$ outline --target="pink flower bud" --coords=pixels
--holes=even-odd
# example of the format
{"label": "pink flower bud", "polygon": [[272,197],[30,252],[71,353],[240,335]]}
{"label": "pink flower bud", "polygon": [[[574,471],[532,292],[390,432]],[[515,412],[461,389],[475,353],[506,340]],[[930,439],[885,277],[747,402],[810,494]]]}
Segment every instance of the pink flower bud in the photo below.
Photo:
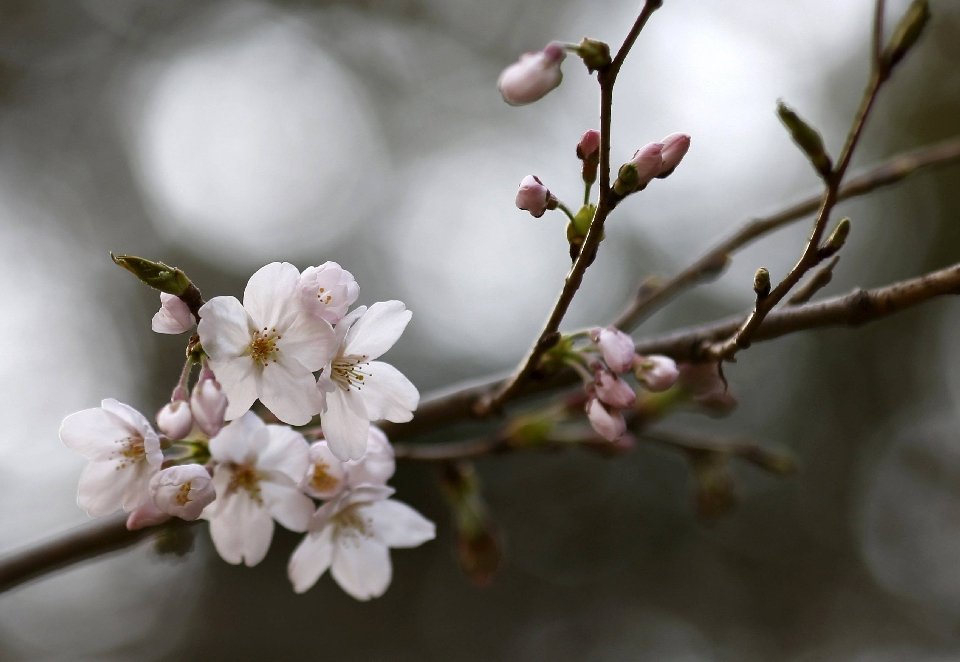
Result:
{"label": "pink flower bud", "polygon": [[576,151],[577,157],[581,160],[593,159],[598,157],[600,145],[600,132],[597,130],[588,130],[583,135],[577,146]]}
{"label": "pink flower bud", "polygon": [[300,276],[299,287],[303,306],[309,313],[335,325],[346,314],[347,310],[357,299],[359,292],[359,286],[351,273],[345,270],[337,262],[326,262],[319,266],[306,268]]}
{"label": "pink flower bud", "polygon": [[591,427],[602,437],[612,442],[620,438],[626,432],[626,422],[619,410],[609,409],[596,398],[589,398],[586,407],[586,411]]}
{"label": "pink flower bud", "polygon": [[160,294],[161,306],[157,313],[152,317],[152,330],[157,333],[172,334],[180,334],[192,328],[194,319],[187,305],[178,297],[164,292]]}
{"label": "pink flower bud", "polygon": [[521,182],[516,198],[516,205],[519,209],[528,211],[536,218],[541,217],[547,209],[556,208],[556,200],[537,176],[527,175]]}
{"label": "pink flower bud", "polygon": [[596,328],[590,331],[591,339],[600,347],[604,360],[611,370],[617,373],[627,372],[632,366],[634,354],[634,342],[629,335],[613,327],[606,328]]}
{"label": "pink flower bud", "polygon": [[542,51],[523,54],[518,61],[505,69],[501,74],[498,81],[498,87],[504,100],[509,104],[515,106],[528,104],[538,100],[557,87],[562,81],[561,63],[566,55],[562,45],[550,42]]}
{"label": "pink flower bud", "polygon": [[657,177],[662,178],[667,177],[679,164],[689,149],[691,139],[689,135],[681,133],[674,133],[669,135],[662,140],[663,148],[661,155],[662,161],[662,165]]}
{"label": "pink flower bud", "polygon": [[641,189],[647,185],[650,181],[660,173],[663,165],[662,154],[664,147],[663,143],[650,143],[636,151],[630,162],[636,169],[637,175],[636,189]]}
{"label": "pink flower bud", "polygon": [[154,475],[149,482],[150,493],[157,508],[168,515],[175,516],[188,521],[197,519],[205,507],[214,501],[216,495],[211,478],[206,468],[198,464],[187,464],[167,468]]}
{"label": "pink flower bud", "polygon": [[672,387],[678,380],[679,372],[676,362],[671,358],[661,355],[653,355],[645,357],[636,355],[633,361],[633,368],[636,378],[651,391],[656,392],[664,391]]}
{"label": "pink flower bud", "polygon": [[378,428],[372,425],[369,427],[366,452],[360,459],[348,461],[345,465],[347,470],[349,483],[352,488],[364,484],[371,485],[384,485],[391,478],[395,471],[395,462],[394,451],[385,434]]}
{"label": "pink flower bud", "polygon": [[337,497],[346,487],[346,469],[343,461],[339,460],[333,453],[324,439],[310,444],[308,457],[310,461],[305,477],[301,482],[300,488],[308,495],[320,499],[327,500]]}
{"label": "pink flower bud", "polygon": [[126,528],[130,531],[136,530],[150,526],[154,526],[166,522],[172,517],[165,513],[158,508],[152,499],[148,499],[144,503],[132,511],[129,515],[126,522]]}
{"label": "pink flower bud", "polygon": [[225,413],[228,405],[227,398],[223,392],[219,383],[214,377],[212,372],[205,368],[191,395],[191,408],[194,420],[201,430],[209,436],[215,436],[223,426]]}
{"label": "pink flower bud", "polygon": [[620,409],[632,407],[636,401],[636,394],[629,384],[607,369],[597,369],[593,386],[595,395],[600,401],[609,406]]}
{"label": "pink flower bud", "polygon": [[180,440],[187,436],[193,426],[193,417],[188,403],[184,400],[174,400],[166,404],[158,413],[156,417],[158,427],[170,440]]}

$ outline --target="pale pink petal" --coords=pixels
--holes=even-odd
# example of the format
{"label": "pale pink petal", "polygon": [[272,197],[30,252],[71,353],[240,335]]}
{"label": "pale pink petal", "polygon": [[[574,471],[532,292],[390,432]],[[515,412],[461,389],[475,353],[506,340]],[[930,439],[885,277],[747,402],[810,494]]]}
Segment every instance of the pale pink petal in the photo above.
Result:
{"label": "pale pink petal", "polygon": [[242,562],[251,567],[260,562],[265,556],[272,538],[274,525],[267,510],[256,503],[242,490],[214,502],[221,504],[210,522],[210,531],[215,547],[222,558],[229,563],[238,564]]}
{"label": "pale pink petal", "polygon": [[66,446],[90,459],[105,460],[112,456],[116,446],[113,442],[125,438],[131,434],[130,426],[124,421],[101,408],[92,408],[76,412],[67,416],[62,422],[59,432],[60,439]]}
{"label": "pale pink petal", "polygon": [[227,399],[228,405],[224,415],[226,420],[232,420],[247,412],[258,397],[258,377],[254,362],[248,357],[241,357],[222,360],[209,359],[209,366],[216,376]]}
{"label": "pale pink petal", "polygon": [[171,516],[161,511],[151,499],[149,499],[131,512],[126,521],[126,527],[129,531],[133,531],[163,523],[171,519]]}
{"label": "pale pink petal", "polygon": [[393,500],[384,500],[371,503],[367,505],[357,506],[363,513],[371,517],[375,533],[387,546],[395,548],[404,548],[415,547],[434,538],[436,533],[435,525],[411,507],[401,502]]}
{"label": "pale pink petal", "polygon": [[189,308],[180,298],[174,295],[164,292],[160,293],[161,307],[153,317],[151,327],[154,332],[166,334],[180,334],[192,328],[194,320]]}
{"label": "pale pink petal", "polygon": [[306,530],[311,517],[316,509],[313,501],[299,490],[295,484],[284,485],[271,479],[271,475],[267,474],[260,485],[265,506],[274,519],[286,528],[293,531],[301,532]]}
{"label": "pale pink petal", "polygon": [[381,596],[386,590],[391,580],[392,568],[387,546],[375,538],[361,536],[347,536],[342,534],[334,537],[335,547],[332,560],[332,575],[343,590],[356,599],[362,601]]}
{"label": "pale pink petal", "polygon": [[304,425],[310,422],[311,418],[320,411],[323,404],[312,373],[297,361],[281,354],[276,363],[270,363],[262,369],[259,387],[260,401],[280,420],[291,425]]}
{"label": "pale pink petal", "polygon": [[334,455],[342,460],[358,459],[362,457],[366,448],[368,430],[370,425],[369,420],[356,412],[354,403],[350,402],[350,392],[345,392],[339,388],[327,396],[327,410],[322,416],[321,423],[324,435]]}
{"label": "pale pink petal", "polygon": [[419,393],[415,386],[398,370],[390,364],[375,361],[368,364],[367,371],[370,375],[361,392],[360,391],[369,420],[385,419],[394,422],[405,422],[411,420],[419,401]]}
{"label": "pale pink petal", "polygon": [[394,474],[395,468],[394,452],[385,435],[379,428],[371,425],[368,432],[367,448],[364,455],[361,459],[349,462],[345,465],[350,485],[355,486],[365,484],[377,485],[384,484]]}
{"label": "pale pink petal", "polygon": [[[201,319],[198,325],[198,332],[204,350],[211,359],[220,360],[241,356],[247,349],[251,340],[251,332],[255,327],[246,310],[236,298],[227,296],[219,296],[212,299],[200,308]],[[218,374],[218,381],[224,382]]]}
{"label": "pale pink petal", "polygon": [[259,328],[266,327],[270,329],[276,328],[282,332],[290,325],[299,311],[299,285],[300,271],[290,263],[273,262],[261,268],[251,276],[244,291],[243,306]]}
{"label": "pale pink petal", "polygon": [[374,303],[350,329],[345,340],[343,355],[365,356],[369,359],[375,359],[391,348],[402,334],[412,316],[412,312],[407,310],[404,303],[396,300]]}
{"label": "pale pink petal", "polygon": [[334,546],[332,541],[333,527],[328,526],[316,533],[307,534],[294,551],[287,566],[288,576],[296,593],[302,593],[310,589],[329,568],[332,560]]}
{"label": "pale pink petal", "polygon": [[[326,441],[317,441],[309,446],[309,464],[304,476],[300,483],[301,488],[309,495],[319,499],[331,499],[337,496],[345,487],[347,471],[345,464],[338,459],[331,451]],[[368,441],[368,454],[370,449]]]}
{"label": "pale pink petal", "polygon": [[219,462],[226,463],[244,464],[252,461],[269,442],[269,435],[267,427],[259,417],[251,412],[244,415],[227,425],[214,437],[210,441],[209,447],[212,457]]}
{"label": "pale pink petal", "polygon": [[128,512],[134,510],[149,498],[148,483],[152,472],[146,473],[136,464],[127,465],[118,469],[120,465],[114,461],[94,461],[87,464],[82,471],[79,480],[77,501],[79,506],[92,517],[98,517],[110,514],[121,508]]}
{"label": "pale pink petal", "polygon": [[311,371],[319,370],[331,360],[337,349],[335,334],[329,323],[322,319],[305,314],[297,317],[281,333],[282,337],[277,344],[281,354],[294,358]]}
{"label": "pale pink petal", "polygon": [[291,483],[296,484],[301,480],[309,465],[309,446],[302,434],[286,426],[274,425],[267,425],[266,429],[268,433],[268,443],[260,450],[257,465],[259,470],[280,472],[285,475]]}

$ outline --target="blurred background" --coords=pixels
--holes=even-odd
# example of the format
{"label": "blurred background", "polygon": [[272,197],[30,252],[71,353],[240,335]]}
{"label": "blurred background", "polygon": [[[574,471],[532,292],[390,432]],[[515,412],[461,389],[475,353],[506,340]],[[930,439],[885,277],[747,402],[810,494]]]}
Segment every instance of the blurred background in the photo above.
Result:
{"label": "blurred background", "polygon": [[[521,357],[549,310],[569,263],[560,214],[534,220],[512,205],[521,177],[534,173],[570,205],[582,194],[574,148],[583,130],[597,127],[595,81],[570,57],[563,86],[532,107],[508,108],[495,90],[497,76],[520,52],[589,35],[619,45],[640,4],[635,0],[487,0],[284,0],[270,1],[2,0],[0,4],[0,278],[3,284],[0,420],[0,553],[84,523],[74,494],[83,459],[61,446],[56,433],[63,416],[113,396],[149,414],[165,403],[179,371],[183,340],[149,332],[158,297],[109,262],[108,251],[141,255],[181,266],[207,294],[240,294],[251,272],[274,259],[304,267],[333,259],[355,273],[363,304],[398,297],[414,311],[413,324],[388,357],[426,393],[455,381],[507,369]],[[394,481],[400,496],[439,524],[437,541],[394,553],[394,582],[383,599],[355,603],[327,577],[303,597],[292,594],[283,569],[298,536],[280,533],[267,560],[252,570],[220,562],[202,528],[187,557],[157,556],[150,543],[60,572],[0,595],[0,658],[7,660],[337,659],[352,660],[951,660],[960,657],[960,346],[960,301],[942,300],[857,330],[823,330],[753,347],[726,373],[742,405],[724,421],[688,416],[664,426],[714,435],[740,435],[796,454],[802,471],[787,479],[736,466],[740,507],[707,526],[693,514],[688,467],[678,456],[647,446],[614,460],[581,453],[503,456],[477,463],[487,499],[505,537],[506,563],[490,588],[475,588],[458,572],[451,527],[432,467],[401,465]],[[836,154],[866,79],[872,1],[712,2],[672,0],[651,20],[621,74],[614,113],[614,164],[674,130],[692,134],[692,149],[676,174],[619,207],[566,328],[609,321],[645,274],[671,274],[740,222],[817,191],[817,179],[774,116],[781,97],[817,126]],[[854,228],[827,294],[907,278],[960,260],[960,167],[952,165],[840,206]],[[883,93],[853,168],[960,133],[960,5],[934,0],[929,32]],[[798,255],[810,223],[803,222],[740,253],[722,279],[685,296],[645,324],[642,335],[747,309],[758,265],[780,277]],[[908,3],[890,1],[892,18]]]}

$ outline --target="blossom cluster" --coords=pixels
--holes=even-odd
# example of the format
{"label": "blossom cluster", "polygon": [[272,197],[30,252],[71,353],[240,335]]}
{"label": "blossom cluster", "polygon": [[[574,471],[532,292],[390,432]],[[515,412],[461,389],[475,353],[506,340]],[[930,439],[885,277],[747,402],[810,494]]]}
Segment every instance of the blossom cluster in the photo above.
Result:
{"label": "blossom cluster", "polygon": [[[113,399],[66,417],[60,428],[61,441],[90,460],[80,478],[77,503],[93,517],[124,510],[130,530],[158,524],[172,518],[209,520],[212,541],[224,561],[252,566],[264,559],[273,537],[274,523],[306,535],[289,562],[288,575],[297,593],[310,589],[327,569],[347,593],[362,601],[384,593],[391,578],[389,547],[414,547],[434,537],[434,525],[411,508],[390,498],[394,491],[386,485],[394,470],[393,450],[383,432],[370,423],[381,420],[409,421],[420,397],[416,387],[393,366],[376,360],[398,340],[412,315],[399,300],[350,309],[360,291],[352,275],[332,261],[302,272],[289,263],[272,263],[258,270],[249,280],[241,302],[233,297],[216,297],[198,309],[197,336],[190,340],[189,357],[170,401],[157,413],[158,432],[141,412]],[[193,328],[193,313],[179,297],[163,294],[152,328],[159,333],[183,333]],[[257,399],[283,425],[267,422],[250,409]],[[305,426],[319,413],[321,426],[300,431],[290,426]],[[190,377],[195,361],[203,365],[191,389]]]}

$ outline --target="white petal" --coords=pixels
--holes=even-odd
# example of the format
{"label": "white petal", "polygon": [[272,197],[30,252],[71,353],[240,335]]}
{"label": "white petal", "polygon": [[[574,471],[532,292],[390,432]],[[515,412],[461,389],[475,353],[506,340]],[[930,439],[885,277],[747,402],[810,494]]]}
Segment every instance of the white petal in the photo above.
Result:
{"label": "white petal", "polygon": [[273,518],[286,528],[290,530],[300,532],[305,531],[316,508],[312,500],[300,491],[294,484],[284,485],[267,479],[261,481],[260,485],[264,503]]}
{"label": "white petal", "polygon": [[224,416],[226,420],[235,419],[248,411],[258,396],[258,377],[253,360],[248,356],[241,356],[219,360],[210,359],[209,365],[227,398],[228,405]]}
{"label": "white petal", "polygon": [[282,332],[293,322],[300,309],[299,298],[299,270],[290,263],[273,262],[261,268],[250,277],[244,292],[243,306],[260,329],[265,326],[271,329],[276,328]]}
{"label": "white petal", "polygon": [[362,458],[345,464],[350,486],[356,486],[364,484],[381,485],[386,483],[395,471],[395,463],[394,452],[385,435],[379,428],[371,425],[368,431],[367,450]]}
{"label": "white petal", "polygon": [[153,472],[146,472],[141,469],[147,466],[145,462],[126,465],[121,468],[117,461],[94,461],[86,465],[81,473],[78,488],[78,505],[94,518],[112,513],[121,508],[129,512],[143,503],[149,498],[148,483]]}
{"label": "white petal", "polygon": [[259,454],[257,465],[258,469],[265,471],[276,471],[285,474],[292,484],[299,483],[309,467],[309,445],[300,433],[286,426],[274,425],[267,425],[266,429],[268,433],[268,441]]}
{"label": "white petal", "polygon": [[105,460],[111,456],[116,447],[115,442],[129,436],[131,432],[127,423],[101,408],[92,408],[70,414],[63,420],[59,432],[60,439],[68,447],[88,458]]}
{"label": "white petal", "polygon": [[321,424],[325,438],[335,456],[342,460],[358,459],[362,457],[366,449],[369,424],[369,420],[357,414],[349,399],[352,392],[344,392],[340,388],[327,395],[327,411],[322,415]]}
{"label": "white petal", "polygon": [[252,461],[266,448],[269,442],[269,434],[266,426],[258,416],[250,412],[228,424],[214,437],[210,441],[209,447],[212,457],[219,462],[242,464]]}
{"label": "white petal", "polygon": [[369,364],[366,369],[370,376],[360,393],[370,420],[385,419],[394,422],[406,422],[411,420],[419,401],[419,393],[415,386],[398,370],[390,364],[374,361]]}
{"label": "white petal", "polygon": [[365,356],[369,359],[377,358],[393,346],[402,334],[413,314],[399,300],[374,303],[359,320],[348,331],[344,345],[344,355]]}
{"label": "white petal", "polygon": [[387,546],[375,538],[356,535],[337,535],[335,539],[335,547],[332,562],[332,575],[344,591],[359,601],[382,596],[391,582],[392,568]]}
{"label": "white petal", "polygon": [[303,593],[312,587],[326,571],[330,566],[333,553],[333,544],[332,540],[333,526],[328,526],[316,533],[307,534],[294,551],[287,566],[288,576],[296,593]]}
{"label": "white petal", "polygon": [[211,536],[218,552],[225,561],[234,564],[244,563],[251,567],[257,564],[265,557],[271,541],[274,527],[273,521],[266,509],[255,502],[242,490],[215,501],[220,505],[210,523]]}
{"label": "white petal", "polygon": [[161,307],[153,317],[151,327],[154,332],[168,334],[180,334],[192,328],[194,320],[188,307],[179,297],[163,292],[160,293]]}
{"label": "white petal", "polygon": [[326,441],[317,441],[309,446],[309,464],[307,470],[299,484],[305,493],[315,498],[326,500],[336,497],[346,486],[347,470],[344,463],[334,456]]}
{"label": "white petal", "polygon": [[245,352],[251,341],[251,334],[254,324],[247,312],[236,298],[227,296],[219,296],[212,299],[202,306],[199,311],[201,319],[198,325],[198,332],[204,350],[211,359],[218,360],[238,357]]}
{"label": "white petal", "polygon": [[360,506],[363,513],[369,515],[373,521],[373,527],[376,534],[388,547],[403,548],[415,547],[435,537],[435,525],[411,507],[406,504],[393,500],[383,500]]}
{"label": "white petal", "polygon": [[268,364],[262,371],[259,387],[260,401],[280,420],[291,425],[304,425],[310,422],[314,414],[318,413],[322,406],[321,396],[317,389],[313,375],[310,371],[294,359],[281,354],[277,362]]}
{"label": "white petal", "polygon": [[297,316],[289,326],[281,331],[282,338],[277,342],[281,354],[294,358],[311,371],[319,370],[332,360],[337,347],[334,331],[329,323],[324,320],[305,313]]}

